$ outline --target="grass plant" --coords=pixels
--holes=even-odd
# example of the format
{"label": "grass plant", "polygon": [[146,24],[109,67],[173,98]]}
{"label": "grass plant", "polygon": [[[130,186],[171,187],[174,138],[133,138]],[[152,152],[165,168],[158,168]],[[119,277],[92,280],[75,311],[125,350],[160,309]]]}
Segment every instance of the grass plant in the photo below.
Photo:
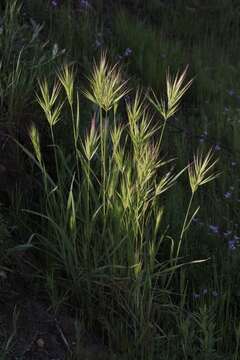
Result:
{"label": "grass plant", "polygon": [[[148,111],[138,90],[132,102],[127,103],[127,118],[125,122],[119,122],[116,110],[127,89],[118,69],[108,65],[105,53],[95,66],[90,79],[90,91],[84,92],[88,99],[97,105],[89,132],[81,139],[78,131],[79,113],[79,97],[74,85],[74,77],[67,65],[59,72],[51,93],[47,81],[40,82],[40,93],[37,97],[50,129],[55,161],[56,177],[54,178],[49,174],[40,149],[40,136],[35,126],[31,128],[30,135],[35,155],[35,163],[42,172],[43,192],[40,211],[27,210],[31,216],[41,219],[41,226],[35,233],[35,246],[45,253],[43,260],[47,269],[46,274],[51,274],[51,284],[59,287],[84,310],[87,327],[101,324],[102,334],[106,335],[111,346],[133,358],[145,359],[154,357],[157,338],[164,332],[160,324],[161,308],[173,306],[171,302],[171,281],[174,273],[185,264],[179,255],[183,234],[189,227],[192,219],[189,215],[192,199],[189,204],[179,242],[172,239],[160,260],[158,255],[168,238],[166,231],[162,227],[162,218],[164,214],[164,203],[161,196],[174,185],[188,166],[177,172],[167,168],[168,163],[161,154],[160,149],[166,122],[177,110],[180,100],[190,84],[184,85],[186,71],[172,79],[168,73],[167,80],[167,102],[158,102],[157,108],[164,120],[163,124],[152,126]],[[190,182],[193,196],[199,186],[214,179],[211,169],[216,164],[209,152],[205,158],[200,154],[195,157],[189,171]],[[54,136],[55,128],[61,121],[64,106],[68,106],[73,124],[73,149],[70,158]],[[60,96],[60,92],[65,92],[67,103]],[[21,147],[33,160],[33,155],[22,146]],[[58,293],[51,286],[51,292]]]}
{"label": "grass plant", "polygon": [[[84,325],[100,334],[112,353],[110,359],[212,359],[237,360],[239,356],[239,198],[239,43],[239,5],[235,0],[204,1],[190,0],[119,2],[89,1],[88,8],[74,2],[28,1],[6,0],[0,14],[0,97],[1,107],[0,120],[8,139],[15,137],[18,148],[11,154],[20,168],[29,173],[35,187],[29,187],[29,198],[20,190],[10,191],[9,219],[15,223],[21,243],[9,252],[4,249],[8,239],[5,223],[3,234],[5,241],[0,265],[17,250],[32,251],[36,257],[34,266],[46,281],[46,287],[56,313],[64,303],[81,309]],[[91,59],[100,54],[100,62],[94,62],[89,78],[82,76],[90,69]],[[186,81],[187,69],[176,72],[189,63],[189,75],[196,81]],[[221,177],[214,170],[218,158]],[[30,141],[22,135],[27,127]],[[6,145],[0,136],[2,152]],[[108,58],[102,48],[109,48]],[[165,92],[162,84],[166,73]],[[209,186],[200,191],[202,186],[209,182]],[[0,163],[5,160],[3,151]]]}

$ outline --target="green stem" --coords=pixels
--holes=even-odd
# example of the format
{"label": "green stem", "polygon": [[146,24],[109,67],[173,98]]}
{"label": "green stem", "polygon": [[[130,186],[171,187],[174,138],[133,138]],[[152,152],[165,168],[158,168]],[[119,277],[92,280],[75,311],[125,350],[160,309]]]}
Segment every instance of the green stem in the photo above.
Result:
{"label": "green stem", "polygon": [[54,152],[55,165],[56,167],[57,179],[56,183],[59,184],[60,179],[59,178],[59,167],[57,158],[57,154],[55,146],[55,140],[53,130],[53,126],[50,126],[51,135],[52,141]]}
{"label": "green stem", "polygon": [[[171,266],[176,266],[177,264],[177,260],[180,250],[183,238],[186,228],[187,223],[189,216],[190,211],[194,196],[194,192],[192,192],[191,196],[186,213],[183,224],[181,232],[179,241],[177,250],[175,259],[171,264]],[[173,269],[170,275],[170,276],[167,281],[166,287],[167,289],[169,285],[175,272],[175,269]]]}
{"label": "green stem", "polygon": [[87,236],[88,242],[90,239],[90,160],[88,160],[87,169]]}
{"label": "green stem", "polygon": [[162,142],[163,136],[165,129],[167,121],[166,117],[165,119],[164,117],[164,123],[162,127],[160,138],[159,143],[159,149],[160,147]]}
{"label": "green stem", "polygon": [[73,108],[72,104],[70,104],[71,114],[72,124],[74,140],[75,157],[76,159],[77,172],[78,180],[80,180],[79,178],[80,174],[79,167],[79,162],[77,149],[78,135],[79,137],[78,129],[75,125],[75,121],[74,115]]}
{"label": "green stem", "polygon": [[188,206],[184,221],[182,229],[180,236],[180,238],[177,250],[176,257],[178,257],[182,241],[183,237],[183,236],[185,232],[186,227],[189,216],[190,211],[194,196],[194,192],[193,191],[188,205]]}
{"label": "green stem", "polygon": [[100,123],[101,141],[101,150],[102,168],[102,173],[103,189],[102,188],[103,194],[103,207],[104,217],[105,219],[106,209],[106,133],[105,124],[103,124],[103,115],[101,107],[100,109]]}

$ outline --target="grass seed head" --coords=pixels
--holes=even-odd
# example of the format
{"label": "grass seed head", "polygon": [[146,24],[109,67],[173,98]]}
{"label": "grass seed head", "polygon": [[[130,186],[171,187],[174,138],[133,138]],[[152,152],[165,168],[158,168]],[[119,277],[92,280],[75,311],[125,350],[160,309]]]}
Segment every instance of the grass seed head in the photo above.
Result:
{"label": "grass seed head", "polygon": [[40,164],[42,161],[41,151],[40,144],[40,140],[39,133],[35,125],[33,124],[32,124],[29,130],[29,135],[34,149],[35,155],[37,159],[39,162]]}
{"label": "grass seed head", "polygon": [[203,185],[213,180],[218,176],[219,176],[219,173],[215,173],[211,171],[216,163],[217,163],[218,159],[214,160],[213,156],[214,156],[213,150],[211,148],[206,155],[205,158],[202,153],[198,150],[196,155],[194,155],[194,158],[192,163],[188,166],[188,170],[189,180],[192,192],[193,193],[197,192],[198,187]]}
{"label": "grass seed head", "polygon": [[149,100],[154,106],[156,109],[163,117],[166,120],[173,116],[177,112],[179,108],[180,101],[185,93],[191,85],[193,80],[191,80],[184,85],[184,83],[188,66],[180,75],[178,71],[178,73],[172,78],[168,69],[166,76],[167,98],[159,100],[152,90],[153,98],[150,97]]}
{"label": "grass seed head", "polygon": [[40,95],[36,95],[38,103],[40,105],[44,112],[50,127],[52,127],[59,121],[62,107],[63,107],[63,102],[58,104],[55,104],[61,90],[61,85],[59,82],[55,82],[52,91],[51,96],[48,84],[48,83],[46,79],[45,79],[41,82],[40,80],[39,83],[40,91]]}
{"label": "grass seed head", "polygon": [[58,78],[65,90],[67,97],[69,103],[72,108],[73,102],[73,98],[74,80],[74,74],[73,67],[68,66],[70,65],[65,64],[62,68],[58,73]]}
{"label": "grass seed head", "polygon": [[90,85],[90,91],[87,90],[83,92],[86,97],[102,109],[106,111],[111,110],[114,105],[119,102],[120,99],[127,94],[128,90],[126,87],[126,81],[123,81],[120,70],[118,69],[116,65],[112,66],[108,64],[106,57],[106,53],[102,53],[100,61],[98,65],[94,63],[93,71],[89,79]]}
{"label": "grass seed head", "polygon": [[89,133],[86,134],[85,139],[83,146],[84,152],[86,157],[88,161],[91,161],[98,149],[98,142],[99,136],[97,132],[96,126],[96,122],[95,117],[92,119],[91,126]]}
{"label": "grass seed head", "polygon": [[130,126],[132,126],[138,122],[141,118],[144,112],[144,106],[143,102],[141,98],[141,90],[138,89],[135,95],[134,101],[127,103],[126,107],[128,118],[128,120],[130,124]]}

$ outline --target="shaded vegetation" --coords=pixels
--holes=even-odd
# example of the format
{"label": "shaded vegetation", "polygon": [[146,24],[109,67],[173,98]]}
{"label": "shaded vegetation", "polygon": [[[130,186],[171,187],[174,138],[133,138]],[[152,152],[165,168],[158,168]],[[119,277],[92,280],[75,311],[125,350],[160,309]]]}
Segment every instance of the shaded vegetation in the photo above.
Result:
{"label": "shaded vegetation", "polygon": [[[97,357],[81,341],[81,329],[97,338],[102,347],[99,356],[108,359],[205,359],[239,359],[240,330],[239,325],[239,180],[238,173],[240,161],[239,134],[240,89],[239,68],[239,27],[240,7],[237,0],[200,1],[196,0],[72,1],[6,0],[0,4],[0,123],[0,193],[1,197],[0,238],[0,278],[1,302],[16,310],[7,322],[3,311],[0,315],[0,333],[1,359],[24,359],[50,356],[41,334],[33,339],[28,353],[19,348],[18,320],[22,305],[15,307],[22,298],[26,283],[29,298],[42,303],[49,311],[60,340],[55,343],[62,351],[59,358],[74,359]],[[56,319],[63,313],[69,317],[72,329],[68,336],[63,324]]]}

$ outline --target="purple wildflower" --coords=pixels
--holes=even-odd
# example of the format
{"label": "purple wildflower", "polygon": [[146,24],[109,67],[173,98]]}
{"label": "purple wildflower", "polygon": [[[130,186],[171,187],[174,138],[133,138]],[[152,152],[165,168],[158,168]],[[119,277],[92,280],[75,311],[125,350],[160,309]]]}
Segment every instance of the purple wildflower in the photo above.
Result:
{"label": "purple wildflower", "polygon": [[202,143],[204,142],[208,135],[208,133],[206,129],[201,135],[200,138],[199,142]]}
{"label": "purple wildflower", "polygon": [[124,56],[127,57],[131,55],[132,53],[132,49],[128,48],[127,48],[124,53]]}
{"label": "purple wildflower", "polygon": [[193,297],[196,299],[200,298],[200,294],[196,293],[193,293]]}
{"label": "purple wildflower", "polygon": [[236,241],[233,239],[228,241],[228,246],[229,250],[232,250],[230,251],[235,250],[236,250]]}
{"label": "purple wildflower", "polygon": [[226,237],[227,237],[232,234],[232,231],[230,230],[228,230],[222,234]]}
{"label": "purple wildflower", "polygon": [[79,4],[80,8],[84,9],[88,9],[92,7],[91,6],[89,2],[90,1],[84,0],[79,0]]}
{"label": "purple wildflower", "polygon": [[102,46],[102,42],[100,40],[96,39],[95,44],[96,48],[98,48]]}
{"label": "purple wildflower", "polygon": [[218,296],[218,292],[214,290],[213,292],[212,290],[212,295],[213,297],[217,297]]}
{"label": "purple wildflower", "polygon": [[215,145],[215,150],[218,151],[222,150],[221,149],[220,145],[218,144]]}
{"label": "purple wildflower", "polygon": [[224,198],[228,199],[231,198],[232,194],[232,193],[228,191],[229,192],[227,192],[224,194]]}
{"label": "purple wildflower", "polygon": [[53,7],[57,7],[59,4],[60,0],[52,0],[51,3]]}
{"label": "purple wildflower", "polygon": [[209,229],[215,234],[218,234],[219,233],[219,229],[218,225],[209,225]]}

